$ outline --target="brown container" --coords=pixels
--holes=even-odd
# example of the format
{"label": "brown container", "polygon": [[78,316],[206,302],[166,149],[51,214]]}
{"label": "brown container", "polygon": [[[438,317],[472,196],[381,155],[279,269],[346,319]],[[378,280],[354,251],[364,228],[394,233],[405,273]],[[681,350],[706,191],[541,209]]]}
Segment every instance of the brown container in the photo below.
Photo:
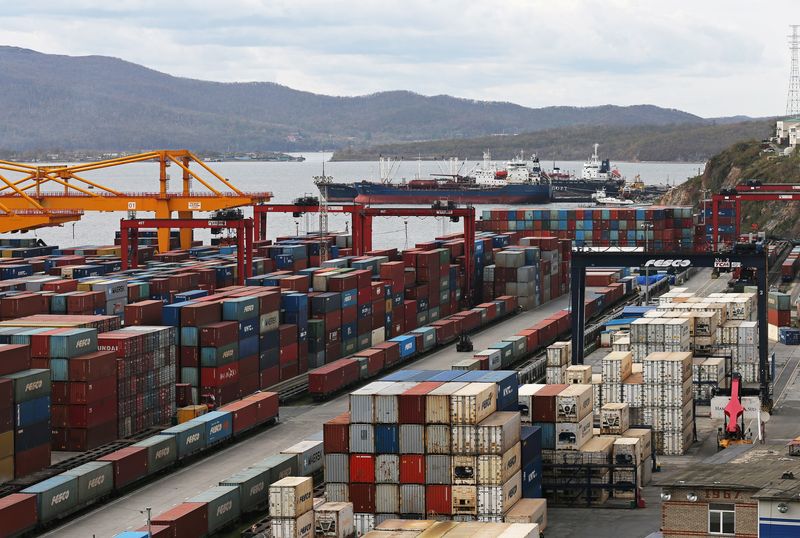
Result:
{"label": "brown container", "polygon": [[115,353],[112,351],[99,351],[70,359],[68,363],[70,381],[92,381],[117,375],[117,369]]}
{"label": "brown container", "polygon": [[353,504],[353,511],[359,513],[375,513],[375,500],[376,488],[374,484],[350,484],[349,488],[350,500]]}
{"label": "brown container", "polygon": [[208,529],[207,503],[195,503],[185,502],[153,518],[150,522],[154,525],[165,526],[170,528],[170,533],[165,535],[174,538],[200,538],[207,535]]}
{"label": "brown container", "polygon": [[530,411],[531,422],[556,422],[557,414],[556,396],[570,385],[565,384],[550,384],[537,391],[532,397],[532,408]]}
{"label": "brown container", "polygon": [[49,442],[24,451],[17,451],[14,455],[14,473],[17,478],[29,475],[44,468],[49,467],[51,456],[51,447]]}
{"label": "brown container", "polygon": [[271,392],[258,392],[244,398],[244,400],[256,401],[256,412],[258,424],[263,424],[279,416],[279,397],[277,393]]}
{"label": "brown container", "polygon": [[0,345],[0,375],[6,375],[26,370],[31,368],[30,346],[26,345],[10,344]]}
{"label": "brown container", "polygon": [[147,300],[129,304],[125,306],[124,313],[125,324],[129,326],[132,325],[161,325],[162,317],[163,302],[159,300]]}
{"label": "brown container", "polygon": [[244,399],[226,405],[219,408],[219,411],[232,413],[233,431],[235,435],[248,430],[256,426],[258,422],[257,419],[257,402],[252,400]]}
{"label": "brown container", "polygon": [[221,321],[221,302],[208,302],[199,302],[186,306],[181,309],[181,326],[202,326]]}
{"label": "brown container", "polygon": [[33,528],[37,523],[37,497],[33,494],[28,494],[16,493],[0,498],[0,536],[4,537],[11,536],[15,536]]}
{"label": "brown container", "polygon": [[427,394],[444,383],[438,382],[422,382],[404,392],[398,396],[399,416],[399,423],[404,424],[425,424],[426,418],[426,402]]}
{"label": "brown container", "polygon": [[113,463],[114,469],[114,484],[116,489],[122,488],[129,484],[145,477],[148,471],[148,451],[146,447],[126,447],[101,457],[97,461],[109,461]]}
{"label": "brown container", "polygon": [[223,321],[206,325],[200,328],[200,333],[199,342],[200,346],[209,347],[218,347],[229,344],[238,340],[238,323],[234,321]]}
{"label": "brown container", "polygon": [[350,413],[346,412],[323,424],[324,454],[334,453],[349,453],[349,433]]}

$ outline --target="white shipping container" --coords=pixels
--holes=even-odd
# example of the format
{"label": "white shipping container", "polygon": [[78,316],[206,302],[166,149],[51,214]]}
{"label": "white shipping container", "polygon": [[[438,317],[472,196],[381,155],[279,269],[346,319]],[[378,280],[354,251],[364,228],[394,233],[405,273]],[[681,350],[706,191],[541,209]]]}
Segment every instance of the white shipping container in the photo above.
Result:
{"label": "white shipping container", "polygon": [[572,356],[571,342],[556,342],[546,348],[546,354],[547,366],[557,366],[568,365]]}
{"label": "white shipping container", "polygon": [[524,384],[519,386],[518,393],[518,399],[520,416],[522,422],[529,423],[531,422],[530,410],[532,409],[532,398],[534,394],[546,386],[545,384]]}
{"label": "white shipping container", "polygon": [[303,476],[309,476],[323,469],[324,450],[323,449],[323,441],[302,441],[282,451],[281,454],[297,454],[297,460],[298,472]]}
{"label": "white shipping container", "polygon": [[560,384],[564,383],[565,375],[566,375],[567,365],[562,365],[560,366],[547,366],[546,369],[546,379],[545,377],[546,384]]}
{"label": "white shipping container", "polygon": [[593,433],[593,415],[589,414],[577,423],[556,423],[555,430],[555,446],[556,450],[579,450],[583,444],[591,438]]}
{"label": "white shipping container", "polygon": [[359,537],[364,535],[373,530],[375,526],[375,515],[370,513],[354,513],[354,524],[356,535]]}
{"label": "white shipping container", "polygon": [[454,485],[451,490],[452,510],[453,516],[462,516],[477,515],[477,486],[472,486]]}
{"label": "white shipping container", "polygon": [[314,515],[315,532],[316,538],[324,537],[337,538],[350,538],[354,532],[354,521],[353,504],[348,502],[327,502],[316,508]]}
{"label": "white shipping container", "polygon": [[451,482],[455,485],[476,485],[478,473],[477,460],[476,456],[453,455],[451,458]]}
{"label": "white shipping container", "polygon": [[286,477],[274,483],[269,487],[269,513],[272,518],[296,518],[312,510],[313,504],[313,481],[311,477]]}
{"label": "white shipping container", "polygon": [[497,538],[539,538],[541,530],[537,524],[527,524],[515,523],[498,534]]}
{"label": "white shipping container", "polygon": [[610,352],[602,360],[602,374],[604,382],[611,383],[620,383],[632,373],[632,354],[629,352]]}
{"label": "white shipping container", "polygon": [[484,515],[503,515],[522,497],[522,491],[521,472],[517,472],[514,476],[501,486],[478,486],[477,490],[478,498],[478,513]]}
{"label": "white shipping container", "polygon": [[521,470],[521,444],[518,442],[511,448],[502,455],[488,455],[482,454],[477,457],[477,481],[478,485],[492,486],[498,486],[508,481],[516,473]]}
{"label": "white shipping container", "polygon": [[622,395],[622,401],[628,403],[631,408],[638,408],[644,406],[644,398],[642,378],[642,374],[633,374],[621,385]]}
{"label": "white shipping container", "polygon": [[480,360],[484,358],[488,358],[489,370],[499,370],[502,366],[501,350],[491,349],[486,350],[480,351],[474,354],[474,357]]}
{"label": "white shipping container", "polygon": [[451,419],[453,424],[472,425],[476,425],[496,410],[497,400],[497,385],[493,383],[470,383],[451,396]]}
{"label": "white shipping container", "polygon": [[592,372],[592,367],[589,365],[571,365],[567,367],[565,378],[565,382],[569,384],[591,384]]}
{"label": "white shipping container", "polygon": [[375,508],[378,513],[395,513],[399,512],[400,504],[399,484],[387,484],[383,483],[375,485]]}
{"label": "white shipping container", "polygon": [[426,396],[426,424],[450,424],[451,420],[451,405],[450,400],[451,396],[463,388],[467,386],[467,383],[459,382],[447,382],[429,392]]}
{"label": "white shipping container", "polygon": [[399,513],[404,514],[424,514],[426,510],[425,493],[425,486],[418,484],[401,484],[400,489],[400,508]]}
{"label": "white shipping container", "polygon": [[622,434],[629,428],[630,420],[630,407],[628,403],[607,403],[602,406],[600,413],[601,423],[601,434]]}
{"label": "white shipping container", "polygon": [[477,428],[477,436],[478,440],[477,451],[480,454],[493,454],[502,455],[520,441],[520,414],[517,412],[496,412],[480,422]]}
{"label": "white shipping container", "polygon": [[395,454],[378,454],[375,458],[375,483],[399,483],[399,455]]}
{"label": "white shipping container", "polygon": [[560,422],[578,422],[586,416],[592,413],[593,398],[591,385],[587,384],[572,384],[560,392],[556,397],[556,412],[557,416],[556,420]]}
{"label": "white shipping container", "polygon": [[538,524],[541,531],[546,530],[547,524],[547,503],[546,499],[536,499],[522,498],[505,514],[505,521],[508,523],[533,523]]}
{"label": "white shipping container", "polygon": [[466,425],[451,426],[451,445],[453,454],[469,455],[473,455],[477,453],[477,431],[476,426]]}
{"label": "white shipping container", "polygon": [[349,502],[349,483],[340,483],[326,482],[325,487],[325,497],[328,502]]}
{"label": "white shipping container", "polygon": [[641,441],[639,438],[631,437],[622,437],[614,440],[613,453],[614,462],[618,464],[627,464],[640,463],[643,459]]}
{"label": "white shipping container", "polygon": [[313,511],[309,511],[295,519],[293,518],[271,518],[271,530],[273,538],[309,538],[313,536],[314,528],[314,515]]}

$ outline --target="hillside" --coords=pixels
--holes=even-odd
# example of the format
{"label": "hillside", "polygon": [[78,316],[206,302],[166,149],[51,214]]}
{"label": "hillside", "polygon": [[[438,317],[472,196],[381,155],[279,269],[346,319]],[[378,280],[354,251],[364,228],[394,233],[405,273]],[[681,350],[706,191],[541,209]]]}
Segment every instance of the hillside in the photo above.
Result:
{"label": "hillside", "polygon": [[[792,155],[784,158],[760,153],[760,143],[753,140],[736,143],[711,158],[708,162],[702,175],[691,178],[663,197],[661,203],[697,206],[698,201],[702,199],[704,188],[715,194],[724,188],[730,188],[748,179],[758,179],[766,183],[800,183],[800,148],[796,148]],[[783,237],[798,237],[800,233],[800,202],[744,202],[742,206],[742,231],[752,230],[752,224],[771,235]]]}
{"label": "hillside", "polygon": [[176,77],[118,59],[100,56],[76,57],[46,54],[14,47],[0,47],[0,126],[0,150],[17,151],[36,149],[97,149],[121,151],[165,147],[187,147],[200,151],[283,151],[360,146],[414,140],[479,137],[496,133],[530,132],[580,125],[630,126],[645,125],[703,124],[703,118],[685,112],[648,105],[620,106],[528,108],[511,103],[474,101],[444,95],[428,97],[402,90],[355,97],[339,97],[314,94],[267,82],[221,83]]}
{"label": "hillside", "polygon": [[737,123],[665,125],[659,126],[589,126],[554,129],[511,136],[492,136],[469,139],[455,139],[383,145],[362,148],[352,147],[334,153],[334,160],[376,160],[380,155],[404,159],[439,159],[456,156],[462,159],[480,160],[484,151],[489,150],[493,158],[501,160],[509,159],[521,151],[537,153],[543,160],[585,160],[591,153],[592,144],[596,142],[602,144],[602,153],[617,161],[674,161],[697,162],[702,161],[738,140],[753,138],[761,139],[769,135],[773,125],[765,120],[755,120]]}

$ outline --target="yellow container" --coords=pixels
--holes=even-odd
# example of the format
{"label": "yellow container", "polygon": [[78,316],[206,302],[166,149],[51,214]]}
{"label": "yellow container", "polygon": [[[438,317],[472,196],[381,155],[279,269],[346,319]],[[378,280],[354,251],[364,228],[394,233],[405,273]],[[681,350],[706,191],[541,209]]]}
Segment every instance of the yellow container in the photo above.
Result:
{"label": "yellow container", "polygon": [[0,459],[0,484],[14,479],[14,456],[10,456],[5,458]]}
{"label": "yellow container", "polygon": [[186,422],[198,416],[202,415],[206,413],[208,409],[206,405],[192,405],[184,407],[177,409],[177,419],[179,424]]}

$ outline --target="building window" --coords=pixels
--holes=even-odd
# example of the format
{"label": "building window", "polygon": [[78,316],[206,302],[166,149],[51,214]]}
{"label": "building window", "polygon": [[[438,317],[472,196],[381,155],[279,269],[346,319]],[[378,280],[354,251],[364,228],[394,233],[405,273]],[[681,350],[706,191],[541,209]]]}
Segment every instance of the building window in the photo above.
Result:
{"label": "building window", "polygon": [[735,504],[727,504],[709,503],[709,515],[708,532],[711,534],[735,534]]}

